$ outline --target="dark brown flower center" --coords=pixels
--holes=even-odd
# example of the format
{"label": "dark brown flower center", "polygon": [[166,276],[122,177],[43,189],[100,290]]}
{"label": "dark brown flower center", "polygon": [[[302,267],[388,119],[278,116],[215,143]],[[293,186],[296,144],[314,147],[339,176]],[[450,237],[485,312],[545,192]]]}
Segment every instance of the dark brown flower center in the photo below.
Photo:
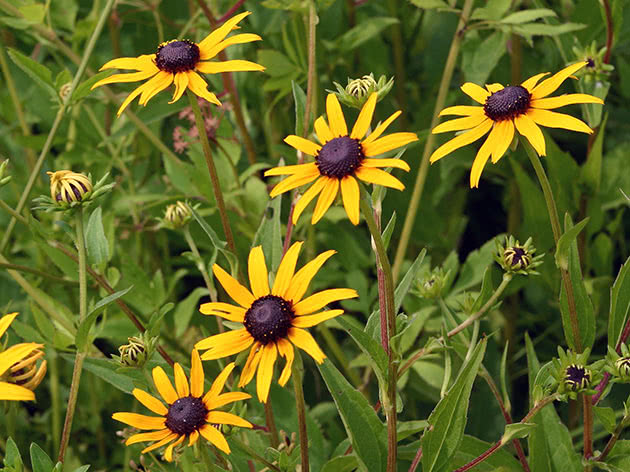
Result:
{"label": "dark brown flower center", "polygon": [[566,368],[565,375],[565,383],[573,390],[578,390],[586,387],[590,384],[591,376],[590,371],[583,366],[574,364],[572,364]]}
{"label": "dark brown flower center", "polygon": [[320,174],[323,175],[340,179],[353,173],[360,165],[364,157],[359,140],[351,138],[347,136],[334,138],[326,143],[319,152],[316,161]]}
{"label": "dark brown flower center", "polygon": [[508,86],[492,94],[487,98],[484,106],[484,110],[487,116],[494,121],[501,121],[513,118],[526,112],[529,107],[531,99],[531,95],[528,90],[521,86]]}
{"label": "dark brown flower center", "polygon": [[76,198],[72,197],[69,192],[66,188],[62,188],[61,192],[56,194],[56,201],[63,201],[67,202],[76,201],[81,201],[84,195],[88,190],[83,183],[76,181],[69,180],[68,183],[73,193]]}
{"label": "dark brown flower center", "polygon": [[282,338],[286,338],[289,330],[292,325],[292,320],[295,316],[291,304],[287,301],[280,297],[272,295],[268,295],[255,300],[245,315],[244,325],[251,336],[257,341],[264,345]]}
{"label": "dark brown flower center", "polygon": [[173,432],[180,435],[187,435],[197,430],[205,424],[208,411],[201,398],[190,396],[177,399],[174,403],[170,405],[166,417],[166,427]]}
{"label": "dark brown flower center", "polygon": [[507,249],[506,252],[506,257],[509,263],[512,267],[519,266],[528,266],[531,261],[530,255],[521,247],[515,246]]}
{"label": "dark brown flower center", "polygon": [[199,46],[190,40],[174,40],[160,44],[157,50],[155,62],[159,69],[173,74],[186,71],[193,70],[199,60],[200,56]]}

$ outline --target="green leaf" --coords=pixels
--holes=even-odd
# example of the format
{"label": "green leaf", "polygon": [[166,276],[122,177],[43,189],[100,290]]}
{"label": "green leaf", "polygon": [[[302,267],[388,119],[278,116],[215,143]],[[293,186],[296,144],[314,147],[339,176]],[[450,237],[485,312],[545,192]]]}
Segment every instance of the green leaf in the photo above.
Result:
{"label": "green leaf", "polygon": [[386,250],[388,249],[391,237],[395,228],[396,220],[396,212],[394,211],[388,223],[382,233],[382,239]]}
{"label": "green leaf", "polygon": [[519,24],[532,22],[538,19],[548,17],[557,17],[556,13],[552,10],[548,9],[530,9],[516,12],[509,15],[500,20],[500,23],[509,24]]}
{"label": "green leaf", "polygon": [[269,200],[258,229],[253,240],[252,247],[262,245],[268,269],[269,268],[275,270],[279,265],[282,258],[283,246],[283,240],[281,220],[281,198],[274,198]]}
{"label": "green leaf", "polygon": [[492,279],[492,265],[489,265],[485,270],[483,278],[481,290],[474,303],[472,309],[473,312],[479,311],[484,304],[488,301],[494,292],[494,289]]}
{"label": "green leaf", "polygon": [[346,456],[339,456],[332,459],[327,462],[322,469],[321,472],[351,472],[355,470],[358,466],[357,458],[353,455],[348,455]]}
{"label": "green leaf", "polygon": [[511,5],[511,0],[488,0],[484,7],[476,8],[473,12],[471,16],[471,20],[492,20],[496,21],[500,19],[509,9]]}
{"label": "green leaf", "polygon": [[608,117],[607,113],[599,129],[595,140],[591,148],[590,152],[586,161],[581,168],[580,180],[587,188],[591,195],[596,194],[599,190],[601,181],[603,145],[604,132]]}
{"label": "green leaf", "polygon": [[182,335],[187,328],[199,302],[200,298],[208,294],[207,288],[203,287],[197,287],[183,300],[177,304],[173,317],[175,325],[175,336],[178,337]]}
{"label": "green leaf", "polygon": [[485,337],[475,348],[467,362],[463,365],[457,378],[454,383],[432,412],[428,419],[430,426],[425,432],[422,438],[423,455],[422,460],[422,472],[439,472],[448,470],[451,459],[458,449],[462,441],[467,418],[468,405],[473,384],[484,356],[487,342]]}
{"label": "green leaf", "polygon": [[412,421],[397,421],[397,438],[399,442],[406,438],[426,429],[429,425],[428,421],[424,420],[416,420]]}
{"label": "green leaf", "polygon": [[306,95],[302,88],[294,81],[291,81],[293,95],[295,107],[295,118],[296,122],[295,129],[295,134],[299,136],[303,135],[305,130],[304,127],[304,123],[306,103]]}
{"label": "green leaf", "polygon": [[22,472],[23,468],[23,462],[18,448],[13,439],[9,437],[6,442],[5,451],[5,456],[3,460],[5,466],[11,468],[11,472]]}
{"label": "green leaf", "polygon": [[[116,363],[110,360],[91,358],[87,357],[84,361],[84,370],[90,372],[123,392],[130,394],[135,387],[133,381],[128,377],[115,371],[120,367]],[[75,355],[61,354],[62,358],[70,363],[74,363]]]}
{"label": "green leaf", "polygon": [[386,428],[364,396],[356,390],[351,385],[327,358],[318,368],[334,400],[356,456],[360,464],[362,470],[372,472],[382,472],[386,470],[387,455]]}
{"label": "green leaf", "polygon": [[586,225],[591,218],[587,217],[577,224],[566,230],[558,240],[557,247],[555,254],[555,258],[556,266],[561,269],[568,270],[569,264],[569,253],[573,243],[575,242],[578,235]]}
{"label": "green leaf", "polygon": [[581,24],[568,23],[557,25],[552,25],[536,23],[529,23],[516,26],[512,26],[514,32],[526,37],[529,36],[539,35],[548,36],[554,36],[563,34],[583,29],[588,25]]}
{"label": "green leaf", "polygon": [[19,7],[19,10],[26,21],[27,20],[31,24],[42,24],[45,16],[45,5],[38,3],[34,3],[32,4],[24,5]]}
{"label": "green leaf", "polygon": [[475,83],[485,83],[493,70],[494,70],[502,56],[507,52],[507,33],[502,31],[496,31],[489,35],[482,41],[476,43],[472,52],[464,56],[463,67],[465,74],[466,80]]}
{"label": "green leaf", "polygon": [[[581,270],[577,242],[574,238],[569,249],[569,257],[568,270],[572,285],[580,339],[582,348],[587,348],[592,347],[595,339],[595,318],[593,305],[587,293]],[[576,345],[573,333],[566,290],[563,282],[561,287],[560,302],[562,321],[566,340],[568,345],[571,349],[576,350]],[[565,216],[565,235],[574,228],[571,219],[568,213]]]}
{"label": "green leaf", "polygon": [[90,466],[91,465],[83,465],[74,470],[73,472],[87,472],[89,470]]}
{"label": "green leaf", "polygon": [[75,89],[71,98],[71,103],[77,103],[88,95],[92,92],[91,88],[95,83],[111,74],[111,70],[106,70],[96,74],[77,85]]}
{"label": "green leaf", "polygon": [[30,455],[33,472],[50,472],[54,469],[55,465],[50,458],[42,448],[35,443],[31,443],[30,450]]}
{"label": "green leaf", "polygon": [[444,9],[452,9],[445,1],[441,0],[410,0],[410,2],[420,8],[428,10],[431,9],[443,8]]}
{"label": "green leaf", "polygon": [[603,407],[593,406],[593,411],[596,417],[601,423],[606,431],[611,434],[615,431],[616,427],[616,418],[615,413],[613,409],[609,407]]}
{"label": "green leaf", "polygon": [[8,54],[13,62],[56,100],[58,100],[58,96],[53,83],[51,70],[27,56],[14,49],[8,48]]}
{"label": "green leaf", "polygon": [[109,259],[109,248],[102,221],[102,211],[100,207],[97,207],[92,213],[89,218],[85,234],[86,244],[87,248],[88,260],[91,265],[98,265],[105,264]]}
{"label": "green leaf", "polygon": [[352,28],[337,39],[336,43],[338,46],[340,52],[345,53],[352,51],[367,41],[378,35],[386,28],[399,22],[398,18],[384,17],[369,17],[366,19],[362,20],[360,24]]}
{"label": "green leaf", "polygon": [[504,444],[514,439],[527,437],[537,426],[536,424],[528,423],[514,423],[510,424],[506,424],[504,434],[500,441]]}
{"label": "green leaf", "polygon": [[194,208],[191,208],[192,215],[209,238],[212,245],[217,250],[223,255],[224,255],[230,264],[232,271],[235,272],[238,267],[238,260],[232,252],[225,247],[227,247],[227,243],[219,238],[217,234],[199,214]]}
{"label": "green leaf", "polygon": [[611,348],[615,348],[619,340],[623,330],[627,322],[630,309],[630,256],[621,267],[611,289],[610,302],[610,311],[608,329],[608,344]]}
{"label": "green leaf", "polygon": [[[448,471],[454,470],[470,462],[488,450],[493,445],[489,443],[468,435],[464,435],[463,439],[458,449],[455,453],[450,463]],[[474,472],[522,472],[523,470],[521,465],[507,448],[502,448],[480,463],[471,470]],[[538,471],[539,469],[532,469],[532,471]],[[545,470],[540,468],[541,472]]]}
{"label": "green leaf", "polygon": [[488,264],[492,263],[493,259],[492,255],[497,250],[494,238],[489,240],[480,248],[470,253],[467,258],[460,271],[459,276],[449,296],[468,290],[482,282]]}

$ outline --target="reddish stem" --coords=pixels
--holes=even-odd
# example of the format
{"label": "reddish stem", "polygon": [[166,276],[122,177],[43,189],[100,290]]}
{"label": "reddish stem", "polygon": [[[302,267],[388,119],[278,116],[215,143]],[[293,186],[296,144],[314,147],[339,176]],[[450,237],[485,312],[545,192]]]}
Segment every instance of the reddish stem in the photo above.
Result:
{"label": "reddish stem", "polygon": [[408,471],[409,472],[415,472],[421,460],[422,456],[422,448],[421,446],[418,450],[416,455]]}
{"label": "reddish stem", "polygon": [[472,461],[457,469],[453,472],[464,472],[471,469],[478,464],[482,462],[490,456],[500,448],[502,444],[500,440],[490,448]]}
{"label": "reddish stem", "polygon": [[607,36],[606,41],[606,50],[603,62],[607,65],[610,61],[611,54],[613,43],[614,27],[612,19],[612,15],[610,5],[608,0],[602,0],[605,12]]}

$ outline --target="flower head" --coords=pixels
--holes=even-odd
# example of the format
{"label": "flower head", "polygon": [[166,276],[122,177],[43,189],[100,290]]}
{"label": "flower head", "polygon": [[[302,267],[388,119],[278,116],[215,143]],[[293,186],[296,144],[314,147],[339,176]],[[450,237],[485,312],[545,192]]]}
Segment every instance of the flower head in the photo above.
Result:
{"label": "flower head", "polygon": [[181,201],[177,201],[176,203],[168,206],[165,211],[165,215],[163,220],[170,228],[175,229],[180,228],[186,225],[192,218],[192,214],[190,206],[186,203]]}
{"label": "flower head", "polygon": [[319,194],[312,219],[312,224],[317,223],[331,206],[340,189],[344,206],[349,219],[356,226],[359,221],[359,203],[360,193],[357,178],[365,182],[403,190],[404,186],[399,180],[380,168],[393,167],[409,171],[409,165],[400,159],[375,159],[374,157],[418,140],[416,133],[402,132],[396,133],[380,138],[381,134],[402,112],[397,111],[375,129],[366,137],[374,112],[378,94],[374,91],[365,103],[351,132],[348,133],[347,125],[338,100],[335,94],[328,94],[326,105],[328,124],[322,115],[314,123],[315,131],[321,145],[296,135],[291,135],[285,138],[285,142],[298,150],[315,158],[315,162],[305,164],[277,167],[266,171],[264,176],[291,175],[275,186],[269,194],[272,198],[285,192],[314,181],[313,185],[301,196],[294,209],[293,220],[295,224],[308,204]]}
{"label": "flower head", "polygon": [[257,390],[259,401],[267,401],[275,364],[278,354],[287,360],[278,382],[283,387],[289,380],[294,357],[293,344],[305,351],[318,363],[322,363],[326,357],[313,337],[304,329],[343,314],[343,309],[337,309],[317,312],[328,304],[337,301],[357,297],[357,291],[350,289],[335,289],[323,290],[303,299],[312,279],[325,261],[336,252],[332,250],[324,252],[295,273],[295,269],[302,242],[296,242],[289,249],[280,262],[273,286],[269,287],[267,270],[262,246],[254,247],[249,253],[248,268],[251,292],[216,264],[212,267],[214,275],[229,295],[239,306],[219,302],[202,304],[200,310],[202,314],[219,316],[230,321],[242,323],[242,328],[209,337],[200,341],[195,345],[195,349],[208,350],[201,356],[205,360],[216,359],[235,354],[252,347],[241,375],[239,386],[246,386],[251,380],[258,369]]}
{"label": "flower head", "polygon": [[171,103],[178,101],[187,89],[210,102],[221,105],[214,93],[207,91],[207,82],[196,72],[207,73],[219,73],[233,71],[262,71],[265,67],[246,60],[210,61],[216,55],[230,45],[247,43],[260,40],[260,36],[249,33],[235,35],[225,39],[231,31],[238,28],[237,24],[252,12],[244,12],[229,19],[199,43],[185,39],[165,41],[159,45],[155,54],[142,55],[138,57],[127,57],[111,60],[102,66],[100,70],[113,69],[137,70],[137,72],[126,74],[116,74],[101,80],[93,85],[92,89],[106,84],[149,80],[134,90],[125,100],[118,111],[118,117],[129,104],[140,94],[139,104],[144,105],[154,96],[174,83],[175,89]]}
{"label": "flower head", "polygon": [[[37,366],[37,362],[43,355],[42,344],[32,343],[22,343],[12,346],[0,353],[0,400],[15,400],[20,401],[35,400],[35,396],[32,390],[38,386],[46,372],[46,365],[45,360]],[[4,334],[9,326],[18,314],[13,312],[0,318],[0,339]]]}
{"label": "flower head", "polygon": [[373,72],[368,75],[365,75],[360,78],[354,79],[348,78],[348,85],[344,88],[340,83],[333,82],[338,92],[333,92],[343,104],[354,108],[361,109],[374,91],[377,93],[377,102],[382,100],[392,89],[394,82],[394,77],[387,80],[386,76],[382,75],[377,82],[374,78]]}
{"label": "flower head", "polygon": [[560,347],[558,347],[559,358],[553,359],[553,367],[552,374],[556,381],[557,392],[562,395],[569,398],[575,399],[578,393],[594,394],[593,386],[600,378],[598,366],[596,364],[589,366],[587,363],[590,353],[590,348],[579,354],[572,351],[565,351]]}
{"label": "flower head", "polygon": [[463,117],[440,124],[433,129],[431,133],[468,130],[447,142],[434,151],[430,158],[431,164],[452,152],[481,138],[490,132],[488,137],[479,150],[473,163],[470,176],[470,188],[478,187],[481,174],[490,156],[493,164],[498,162],[512,142],[516,131],[528,139],[532,146],[540,156],[544,156],[546,152],[545,140],[539,125],[554,128],[561,128],[590,134],[594,131],[580,120],[568,115],[555,112],[549,110],[572,104],[589,103],[603,104],[602,99],[586,94],[567,94],[555,97],[549,97],[564,81],[586,65],[585,61],[570,65],[546,80],[539,82],[547,73],[538,74],[515,86],[504,86],[498,83],[487,85],[485,89],[473,83],[466,83],[461,87],[462,91],[483,106],[452,106],[441,111],[440,115],[457,115]]}
{"label": "flower head", "polygon": [[251,428],[251,423],[233,414],[216,410],[217,408],[236,401],[251,398],[249,394],[241,392],[220,393],[227,379],[234,367],[234,363],[228,364],[222,372],[217,376],[208,392],[204,394],[204,372],[198,352],[193,349],[191,357],[190,384],[180,364],[174,364],[175,389],[161,366],[155,367],[152,372],[154,384],[166,405],[157,398],[140,389],[135,389],[131,392],[137,400],[159,416],[149,416],[140,414],[123,412],[114,413],[111,418],[142,430],[156,430],[149,432],[134,434],[126,440],[126,445],[149,441],[155,441],[143,450],[142,454],[168,444],[164,454],[165,459],[171,463],[173,456],[173,448],[180,444],[188,437],[190,447],[202,436],[222,451],[229,454],[230,448],[225,438],[216,425],[225,424]]}
{"label": "flower head", "polygon": [[151,358],[157,342],[157,337],[151,337],[146,331],[139,337],[128,337],[129,344],[119,346],[119,356],[111,356],[114,358],[124,367],[141,367]]}
{"label": "flower head", "polygon": [[91,180],[83,174],[70,171],[71,170],[62,170],[54,172],[46,172],[50,177],[50,184],[51,198],[60,205],[69,205],[76,202],[81,202],[88,198],[93,189]]}
{"label": "flower head", "polygon": [[494,256],[495,261],[508,273],[527,275],[538,275],[535,268],[542,264],[542,259],[545,255],[540,255],[534,256],[536,249],[533,245],[531,237],[523,244],[513,238],[513,235],[505,238],[504,242],[502,245],[497,238],[496,242],[497,250]]}

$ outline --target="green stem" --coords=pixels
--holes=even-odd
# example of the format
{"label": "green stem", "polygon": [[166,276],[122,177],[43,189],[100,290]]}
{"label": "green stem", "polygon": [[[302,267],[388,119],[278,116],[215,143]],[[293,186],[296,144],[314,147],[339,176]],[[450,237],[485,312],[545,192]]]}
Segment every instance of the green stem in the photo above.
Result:
{"label": "green stem", "polygon": [[[82,77],[98,38],[113,6],[116,0],[108,0],[106,5],[101,12],[98,21],[88,42],[77,71],[75,74],[68,93],[63,100],[61,104],[40,154],[30,174],[15,211],[20,213],[28,200],[30,193],[52,144],[54,138],[60,125],[73,94]],[[16,218],[12,218],[9,223],[8,227],[0,244],[0,253],[2,253],[7,245],[16,222]],[[3,1],[0,6],[6,2]]]}
{"label": "green stem", "polygon": [[[391,26],[391,37],[394,55],[393,53],[395,71],[396,89],[396,94],[399,107],[404,107],[407,103],[405,86],[406,76],[404,52],[405,48],[403,39],[401,22],[400,21]],[[390,16],[398,19],[398,0],[388,0],[388,8]],[[407,115],[400,116],[402,128],[406,128],[407,124]]]}
{"label": "green stem", "polygon": [[624,416],[619,423],[616,428],[601,454],[597,457],[595,459],[596,462],[603,462],[611,451],[614,446],[618,440],[624,428],[627,426],[629,418],[626,416]]}
{"label": "green stem", "polygon": [[[189,247],[195,258],[198,270],[201,272],[205,284],[209,292],[210,297],[212,302],[216,302],[217,300],[216,292],[213,287],[205,264],[201,256],[194,240],[191,235],[190,230],[187,224],[183,229],[184,235]],[[219,328],[220,332],[223,332],[223,327],[221,323],[219,323]]]}
{"label": "green stem", "polygon": [[[583,438],[584,442],[583,451],[583,456],[585,460],[589,460],[593,455],[593,406],[591,400],[592,396],[584,393],[582,396],[584,425]],[[584,471],[590,471],[593,469],[589,466],[585,466]]]}
{"label": "green stem", "polygon": [[27,272],[43,277],[47,278],[56,282],[65,284],[76,285],[78,282],[71,280],[49,274],[49,273],[28,267],[15,264],[5,263],[0,262],[0,268],[10,269],[23,272]]}
{"label": "green stem", "polygon": [[246,444],[235,436],[232,436],[231,439],[235,444],[254,460],[264,465],[271,470],[278,472],[282,472],[280,468],[268,461],[262,457],[253,449]]}
{"label": "green stem", "polygon": [[[542,188],[550,219],[555,242],[557,244],[562,233],[557,208],[551,187],[537,153],[526,138],[520,137],[521,145],[524,147]],[[583,348],[581,340],[572,280],[567,269],[560,268],[561,275],[563,283],[567,296],[567,302],[570,318],[571,330],[576,351],[582,352]]]}
{"label": "green stem", "polygon": [[87,314],[87,261],[84,226],[84,210],[81,206],[76,213],[76,242],[78,258],[79,280],[79,324],[84,321]]}
{"label": "green stem", "polygon": [[64,462],[65,455],[70,436],[74,414],[75,412],[83,364],[86,354],[82,352],[77,352],[76,354],[72,379],[68,401],[68,407],[66,413],[58,457],[58,462]]}
{"label": "green stem", "polygon": [[[308,436],[305,413],[305,402],[302,382],[303,378],[302,374],[303,370],[301,359],[296,359],[297,362],[294,362],[292,368],[292,379],[294,390],[298,420],[300,445],[301,463],[301,472],[309,472],[308,441]],[[296,357],[299,355],[297,352]]]}
{"label": "green stem", "polygon": [[[429,165],[429,158],[435,142],[435,135],[429,133],[424,148],[420,165],[414,186],[400,239],[395,256],[393,270],[393,279],[397,280],[405,255],[422,195]],[[434,128],[437,124],[439,119],[439,113],[443,108],[451,81],[464,34],[464,30],[470,15],[474,0],[465,0],[461,13],[459,22],[455,31],[442,76],[433,113],[430,129]]]}
{"label": "green stem", "polygon": [[196,95],[188,89],[187,93],[191,107],[195,116],[196,125],[209,172],[213,191],[227,243],[229,249],[236,255],[236,250],[232,233],[217,173],[212,154],[203,119]]}
{"label": "green stem", "polygon": [[60,444],[61,422],[61,404],[59,384],[59,357],[56,351],[47,354],[48,362],[49,384],[52,409],[51,420],[51,425],[53,448],[57,448]]}
{"label": "green stem", "polygon": [[271,401],[271,391],[267,401],[264,405],[266,424],[270,434],[270,444],[273,448],[277,448],[280,442],[278,431],[275,422]]}
{"label": "green stem", "polygon": [[386,313],[380,315],[386,317],[387,323],[387,336],[383,338],[387,340],[386,350],[388,357],[388,377],[387,394],[383,405],[386,415],[388,439],[388,449],[387,472],[396,472],[397,450],[397,427],[396,406],[397,370],[394,355],[391,349],[390,341],[396,334],[396,320],[392,271],[381,235],[371,210],[366,201],[365,191],[361,191],[364,195],[360,199],[360,206],[372,237],[375,246],[377,266],[383,271],[385,286],[385,303]]}
{"label": "green stem", "polygon": [[0,207],[15,219],[19,221],[23,224],[28,226],[28,220],[19,213],[17,212],[2,200],[0,200]]}

